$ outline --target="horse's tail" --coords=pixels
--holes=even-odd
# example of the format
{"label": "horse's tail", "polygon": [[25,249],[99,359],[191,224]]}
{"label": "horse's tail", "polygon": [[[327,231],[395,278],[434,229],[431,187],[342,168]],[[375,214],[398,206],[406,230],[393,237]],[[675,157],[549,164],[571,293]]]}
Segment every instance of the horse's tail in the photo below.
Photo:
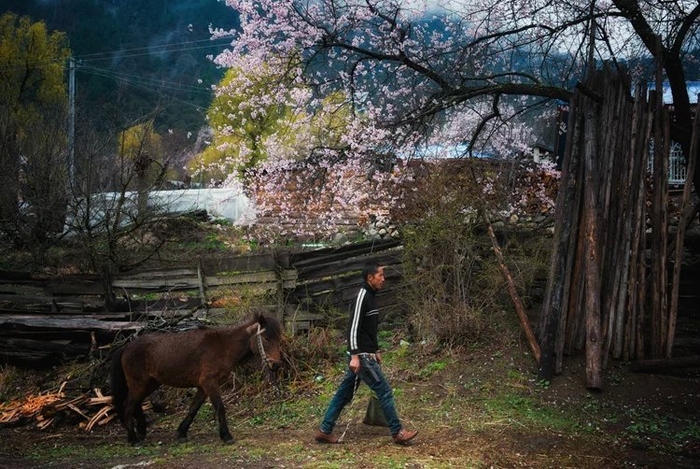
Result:
{"label": "horse's tail", "polygon": [[121,358],[125,347],[120,347],[114,354],[112,358],[111,377],[112,403],[119,419],[124,424],[124,413],[125,403],[128,393],[128,387],[125,374],[121,362]]}

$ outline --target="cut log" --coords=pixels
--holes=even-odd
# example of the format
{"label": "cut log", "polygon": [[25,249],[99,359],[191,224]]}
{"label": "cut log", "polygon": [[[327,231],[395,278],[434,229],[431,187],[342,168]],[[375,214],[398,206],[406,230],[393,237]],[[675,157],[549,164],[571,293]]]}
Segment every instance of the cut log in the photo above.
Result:
{"label": "cut log", "polygon": [[79,317],[23,315],[14,315],[12,316],[0,316],[0,328],[5,329],[11,327],[22,326],[27,328],[46,329],[85,330],[108,331],[112,332],[125,331],[137,331],[144,327],[143,323],[128,321],[107,321],[90,317]]}
{"label": "cut log", "polygon": [[642,360],[633,362],[630,367],[630,370],[634,372],[649,373],[655,373],[678,369],[700,367],[700,356],[690,356],[686,357],[678,357],[662,359],[658,359]]}
{"label": "cut log", "polygon": [[81,344],[68,341],[36,340],[13,338],[4,338],[0,337],[0,358],[15,360],[21,360],[27,362],[38,362],[57,354],[68,356],[87,356],[90,351],[90,347],[88,343]]}

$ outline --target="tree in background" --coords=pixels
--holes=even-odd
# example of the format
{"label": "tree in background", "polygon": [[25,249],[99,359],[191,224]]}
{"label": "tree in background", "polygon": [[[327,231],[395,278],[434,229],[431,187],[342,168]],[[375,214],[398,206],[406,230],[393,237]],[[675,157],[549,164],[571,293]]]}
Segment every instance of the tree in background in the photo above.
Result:
{"label": "tree in background", "polygon": [[296,161],[317,158],[319,152],[342,149],[345,145],[342,140],[352,118],[344,93],[336,92],[317,100],[299,78],[300,70],[284,73],[279,66],[294,66],[271,59],[264,63],[252,62],[242,55],[226,73],[225,77],[216,88],[215,97],[208,113],[208,120],[213,136],[208,146],[187,166],[194,175],[208,174],[210,180],[221,181],[232,174],[243,181],[252,170],[265,164],[288,160]]}
{"label": "tree in background", "polygon": [[115,139],[106,141],[97,133],[84,135],[78,151],[85,163],[81,169],[81,179],[69,202],[69,215],[66,222],[72,245],[77,246],[81,254],[80,269],[103,274],[106,288],[110,289],[109,278],[116,272],[132,269],[147,261],[159,252],[168,240],[168,200],[149,198],[154,191],[162,188],[165,180],[176,176],[176,171],[172,166],[171,154],[178,158],[183,152],[183,140],[172,134],[162,135],[155,131],[152,118],[118,132]]}
{"label": "tree in background", "polygon": [[118,167],[120,181],[117,187],[134,190],[138,193],[138,207],[140,213],[145,213],[147,209],[149,190],[162,184],[168,171],[169,162],[163,151],[162,137],[154,131],[153,119],[146,122],[135,125],[123,131],[119,138],[118,158],[119,162]]}
{"label": "tree in background", "polygon": [[[375,220],[386,215],[386,208],[401,202],[394,188],[413,177],[397,160],[426,155],[436,149],[444,157],[451,147],[451,157],[478,155],[509,157],[526,152],[535,140],[531,127],[523,125],[523,114],[542,100],[509,98],[507,90],[493,88],[495,97],[489,100],[488,84],[519,75],[507,71],[506,56],[491,63],[495,49],[487,45],[461,51],[456,41],[468,34],[462,20],[446,14],[438,18],[403,9],[399,2],[350,2],[340,6],[332,2],[319,2],[311,6],[298,2],[287,3],[238,1],[230,4],[241,13],[242,30],[229,50],[215,59],[221,66],[248,69],[250,65],[274,58],[273,70],[286,76],[286,82],[312,90],[306,109],[317,109],[323,98],[335,94],[332,107],[345,113],[347,119],[336,145],[319,146],[300,159],[275,159],[257,170],[257,193],[266,195],[268,201],[279,201],[276,208],[282,220],[285,214],[300,218],[297,200],[322,212],[316,227],[307,226],[303,236],[329,234],[334,224],[354,209],[362,220]],[[539,97],[567,99],[569,91],[561,87],[539,83],[512,90],[512,94],[529,92]],[[470,81],[482,92],[472,94],[470,99],[455,99],[446,93],[450,88],[469,85]],[[231,33],[219,30],[214,37]]]}
{"label": "tree in background", "polygon": [[46,241],[51,233],[62,230],[62,215],[65,211],[67,162],[66,128],[67,96],[64,80],[64,66],[70,53],[65,35],[59,32],[48,33],[43,22],[34,23],[27,17],[19,18],[12,14],[5,14],[0,19],[0,221],[2,232],[17,246],[33,244]]}
{"label": "tree in background", "polygon": [[[459,117],[454,112],[465,105],[478,111],[481,120],[461,136],[468,155],[488,129],[498,129],[507,122],[521,122],[526,112],[538,105],[570,101],[575,86],[597,104],[588,108],[592,115],[585,128],[588,132],[603,99],[602,92],[589,89],[597,68],[612,70],[626,81],[619,87],[628,100],[632,90],[625,64],[651,62],[669,84],[675,105],[671,134],[689,154],[692,116],[686,81],[686,57],[697,48],[700,30],[700,4],[695,0],[660,2],[647,0],[567,1],[478,0],[469,2],[451,1],[442,3],[393,0],[306,1],[232,0],[228,4],[241,12],[241,29],[229,51],[216,59],[223,66],[231,66],[243,55],[253,62],[274,55],[283,64],[299,60],[304,73],[298,77],[319,96],[338,90],[346,92],[355,114],[363,116],[365,132],[348,132],[346,161],[362,161],[368,155],[401,154],[426,142],[432,132]],[[591,253],[584,269],[590,299],[600,294],[597,259]],[[655,77],[649,70],[632,68],[632,79],[645,93]],[[570,178],[566,184],[585,188],[588,202],[596,189],[588,171],[585,180]],[[491,212],[485,218],[495,253],[500,251],[493,227]],[[586,318],[592,329],[603,316],[594,304]],[[662,236],[654,233],[658,253],[667,249]],[[587,214],[595,227],[596,205],[589,203]],[[582,149],[584,140],[570,141],[568,148]],[[512,278],[505,263],[499,259],[505,279]],[[660,196],[654,209],[668,210]],[[693,175],[695,186],[700,187],[700,168]],[[615,269],[614,261],[600,268],[601,272]],[[593,331],[587,338],[589,344],[600,339]],[[487,188],[490,180],[471,179]],[[647,152],[639,152],[635,162],[648,157]],[[595,252],[596,235],[591,237],[591,252]],[[525,314],[520,314],[524,328],[529,331]],[[562,276],[549,278],[563,286]],[[595,158],[588,152],[587,169]],[[458,212],[454,216],[463,219],[465,214]],[[596,144],[588,136],[586,144]],[[644,180],[642,172],[635,180]],[[456,212],[450,204],[447,212]],[[611,135],[614,144],[618,135]]]}
{"label": "tree in background", "polygon": [[208,0],[194,2],[190,0],[141,0],[117,1],[73,0],[69,2],[15,0],[3,0],[0,4],[0,14],[9,11],[43,21],[51,31],[57,30],[65,32],[70,41],[72,51],[79,64],[76,74],[76,101],[78,106],[84,103],[84,108],[79,111],[88,116],[93,126],[102,132],[112,131],[112,125],[124,126],[159,106],[165,110],[156,117],[156,128],[160,133],[171,129],[175,132],[194,133],[204,124],[205,113],[212,97],[210,86],[221,79],[223,73],[207,56],[220,53],[226,41],[210,41],[209,25],[218,21],[237,24],[237,13],[220,2]]}
{"label": "tree in background", "polygon": [[[303,80],[320,95],[339,88],[347,91],[352,105],[374,119],[377,128],[392,128],[391,137],[396,143],[411,133],[395,129],[420,129],[441,119],[446,111],[467,102],[487,99],[493,107],[487,119],[502,119],[501,106],[510,104],[525,108],[534,104],[520,99],[527,96],[546,102],[569,99],[572,89],[585,75],[588,64],[608,60],[618,65],[634,58],[653,58],[663,66],[672,91],[677,119],[674,125],[674,138],[689,149],[691,112],[685,81],[684,59],[698,43],[700,7],[696,1],[659,2],[643,0],[623,0],[575,2],[481,0],[473,2],[447,2],[439,8],[431,2],[415,2],[364,0],[338,3],[332,0],[279,2],[272,0],[234,0],[228,4],[240,12],[242,31],[238,34],[230,52],[218,56],[219,63],[227,67],[236,57],[245,54],[256,60],[272,55],[302,61]],[[597,38],[593,48],[586,47],[591,36]],[[650,81],[651,76],[637,76],[643,82]],[[699,183],[700,169],[695,174],[695,182]]]}
{"label": "tree in background", "polygon": [[[391,134],[389,127],[380,127],[381,116],[371,116],[372,110],[351,107],[346,91],[334,91],[322,98],[299,86],[302,72],[284,69],[290,64],[278,61],[261,67],[251,56],[244,55],[226,59],[236,63],[219,89],[209,120],[216,125],[212,144],[197,162],[202,165],[206,156],[214,156],[203,168],[228,175],[223,184],[231,188],[245,182],[246,194],[253,198],[262,231],[255,229],[255,239],[268,241],[272,238],[315,240],[328,239],[337,233],[338,227],[372,223],[388,221],[389,207],[401,204],[406,192],[397,188],[404,179],[410,181],[414,175],[397,161],[418,155],[428,158],[459,157],[474,150],[480,156],[505,157],[529,152],[535,140],[532,128],[510,118],[518,113],[512,106],[503,106],[498,119],[490,119],[491,107],[484,101],[456,106],[444,114],[442,124],[425,135],[415,132]],[[483,129],[468,147],[463,137],[470,134],[478,125]],[[398,134],[403,140],[403,146],[399,152],[391,146]],[[508,206],[499,211],[506,213]]]}
{"label": "tree in background", "polygon": [[232,172],[243,174],[248,170],[257,166],[268,158],[273,140],[277,149],[289,149],[298,145],[299,136],[297,132],[301,124],[308,119],[303,107],[304,101],[294,100],[305,94],[304,90],[295,88],[287,81],[283,81],[285,77],[266,63],[249,64],[229,68],[224,77],[215,89],[215,97],[208,111],[208,122],[213,132],[213,138],[209,146],[188,165],[192,174],[206,173],[207,179],[221,181]]}

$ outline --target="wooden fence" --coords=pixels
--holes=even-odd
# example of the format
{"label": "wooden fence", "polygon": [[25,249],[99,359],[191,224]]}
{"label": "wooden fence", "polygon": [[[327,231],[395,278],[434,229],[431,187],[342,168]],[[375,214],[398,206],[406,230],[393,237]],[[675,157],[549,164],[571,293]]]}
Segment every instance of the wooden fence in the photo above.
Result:
{"label": "wooden fence", "polygon": [[[570,103],[570,119],[555,217],[556,221],[549,277],[540,323],[541,353],[539,379],[548,380],[563,371],[564,357],[580,349],[586,353],[586,386],[591,389],[602,388],[603,370],[610,359],[634,360],[668,358],[672,356],[678,323],[683,248],[687,223],[694,218],[690,195],[691,186],[686,184],[680,204],[678,228],[674,236],[670,234],[668,181],[671,117],[660,96],[650,94],[648,101],[642,84],[636,88],[634,100],[630,95],[630,80],[608,64],[592,73],[583,86],[577,89]],[[650,182],[645,175],[651,142],[655,142],[654,155],[655,166]],[[692,175],[697,151],[693,148],[689,156],[688,173]],[[696,118],[691,141],[696,142],[700,129]]]}
{"label": "wooden fence", "polygon": [[306,329],[314,322],[327,322],[335,316],[345,318],[361,281],[360,272],[364,263],[371,259],[386,265],[386,286],[380,294],[382,303],[389,315],[401,306],[396,292],[403,274],[400,242],[392,240],[359,243],[341,247],[296,252],[280,251],[276,253],[194,260],[192,265],[162,270],[141,271],[108,279],[95,275],[65,276],[58,278],[42,278],[25,273],[0,272],[0,360],[22,363],[35,363],[82,356],[108,349],[116,338],[135,333],[147,327],[177,323],[186,318],[215,318],[233,306],[221,300],[222,292],[249,295],[263,295],[268,301],[268,308],[282,320],[291,334]]}

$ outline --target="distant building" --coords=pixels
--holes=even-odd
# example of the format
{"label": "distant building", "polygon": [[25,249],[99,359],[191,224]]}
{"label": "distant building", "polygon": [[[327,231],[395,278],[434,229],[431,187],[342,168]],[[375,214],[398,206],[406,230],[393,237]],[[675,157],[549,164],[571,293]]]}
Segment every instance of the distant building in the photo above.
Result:
{"label": "distant building", "polygon": [[[687,168],[685,156],[680,145],[676,142],[672,142],[670,150],[669,161],[669,185],[676,188],[685,184],[687,173]],[[700,81],[687,81],[686,84],[688,95],[691,106],[697,107],[698,101],[698,96],[700,93]],[[673,113],[673,98],[669,82],[663,82],[662,87],[662,96],[663,104]],[[653,160],[650,154],[648,169],[653,171]],[[648,87],[650,91],[656,89],[656,83],[650,83]]]}
{"label": "distant building", "polygon": [[[689,98],[691,105],[697,105],[698,101],[698,94],[700,94],[700,81],[687,81],[686,84]],[[662,87],[663,104],[668,105],[672,111],[673,107],[673,99],[669,82],[663,82]],[[650,83],[647,90],[656,90],[656,84],[654,83]]]}
{"label": "distant building", "polygon": [[[556,125],[555,140],[553,150],[553,159],[556,163],[558,168],[561,168],[562,160],[565,151],[567,130],[569,115],[569,105],[565,102],[560,102]],[[684,185],[686,178],[686,162],[685,157],[679,144],[673,142],[670,153],[669,162],[669,185],[672,187],[678,187]],[[691,106],[697,107],[700,90],[700,81],[687,81],[686,83]],[[673,99],[669,83],[665,81],[662,86],[662,97],[664,105],[668,107],[670,111],[673,111]],[[651,83],[647,86],[649,91],[657,89],[655,83]],[[653,169],[653,162],[650,156],[648,167],[649,172]]]}
{"label": "distant building", "polygon": [[553,148],[544,144],[539,143],[532,146],[531,150],[532,154],[532,160],[536,163],[550,162],[553,163],[555,162],[555,153]]}

